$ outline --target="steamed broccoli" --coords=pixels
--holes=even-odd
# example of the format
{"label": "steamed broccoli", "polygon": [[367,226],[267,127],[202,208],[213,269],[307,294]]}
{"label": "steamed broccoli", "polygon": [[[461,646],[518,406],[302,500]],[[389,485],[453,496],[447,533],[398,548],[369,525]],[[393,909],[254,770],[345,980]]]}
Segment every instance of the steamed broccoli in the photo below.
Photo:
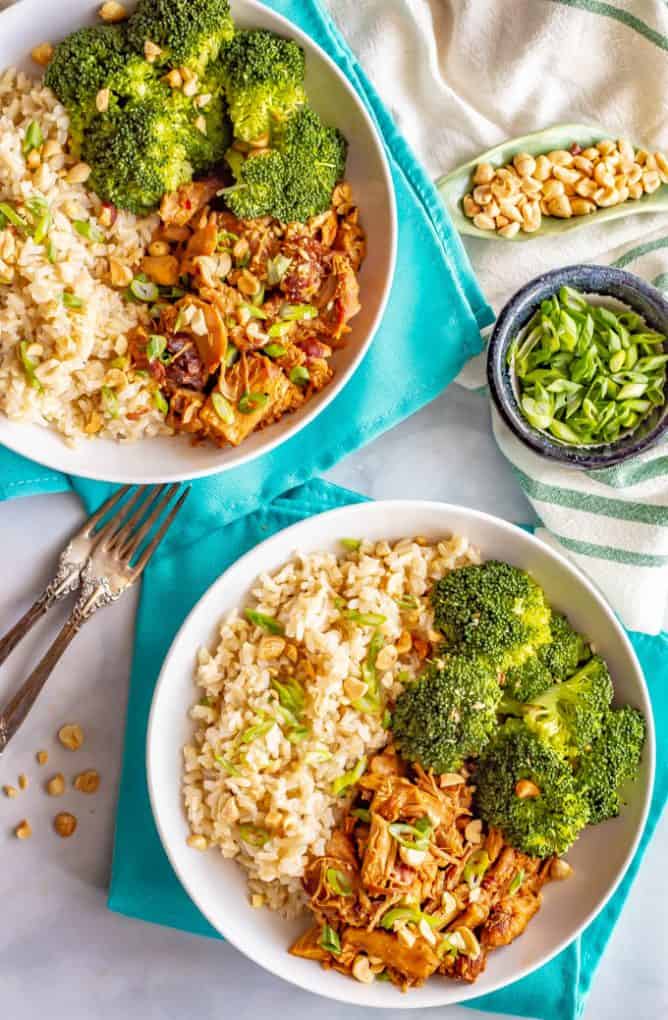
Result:
{"label": "steamed broccoli", "polygon": [[587,660],[592,653],[585,639],[573,629],[565,616],[556,613],[552,615],[550,626],[551,638],[549,643],[542,646],[537,652],[537,656],[555,681],[563,680],[575,672],[579,664]]}
{"label": "steamed broccoli", "polygon": [[[589,820],[589,811],[586,797],[577,787],[571,767],[535,735],[515,720],[502,727],[483,753],[476,772],[476,811],[486,823],[500,828],[513,847],[532,856],[545,857],[566,852]],[[521,784],[523,779],[536,788]]]}
{"label": "steamed broccoli", "polygon": [[66,38],[57,46],[45,75],[45,84],[54,91],[57,97],[69,112],[74,137],[79,138],[85,126],[96,111],[95,101],[98,94],[116,74],[124,72],[127,56],[126,36],[119,25],[100,25],[80,29]]}
{"label": "steamed broccoli", "polygon": [[489,561],[483,564],[467,566],[453,571],[436,583],[432,595],[435,623],[451,644],[464,653],[483,656],[501,672],[522,665],[536,650],[550,640],[550,610],[542,590],[525,571],[499,561]]}
{"label": "steamed broccoli", "polygon": [[239,31],[223,51],[220,62],[221,74],[227,96],[235,137],[248,143],[270,135],[273,123],[286,118],[299,106],[307,102],[303,86],[305,71],[305,60],[303,51],[297,43],[263,30]]}
{"label": "steamed broccoli", "polygon": [[506,694],[500,706],[501,713],[520,717],[528,728],[557,753],[567,758],[573,758],[589,747],[600,731],[613,695],[612,683],[605,663],[599,656],[595,656],[575,674],[565,681],[553,685],[524,704],[514,703]]}
{"label": "steamed broccoli", "polygon": [[[188,157],[195,174],[199,173],[222,161],[232,140],[225,100],[222,91],[214,82],[204,79],[202,86],[204,94],[211,97],[204,107],[194,107],[192,101],[179,90],[172,91],[165,101],[165,108],[186,149]],[[200,118],[205,122],[202,126]]]}
{"label": "steamed broccoli", "polygon": [[234,27],[230,13],[229,0],[140,0],[136,10],[127,24],[127,35],[130,46],[141,55],[145,55],[145,45],[148,41],[159,47],[161,51],[155,62],[158,66],[170,65],[174,68],[186,67],[198,74],[202,74],[209,63],[216,60],[222,47],[234,36]]}
{"label": "steamed broccoli", "polygon": [[152,210],[159,204],[164,193],[173,191],[193,176],[186,143],[187,137],[170,116],[169,108],[157,102],[130,103],[126,108],[99,116],[92,122],[84,137],[83,156],[92,168],[90,184],[99,196],[119,207],[142,215]]}
{"label": "steamed broccoli", "polygon": [[329,208],[333,189],[345,170],[346,142],[337,130],[326,127],[314,112],[304,107],[291,117],[278,134],[275,148],[259,150],[245,158],[234,149],[226,157],[235,176],[235,184],[222,192],[230,208],[240,219],[270,215],[284,222],[303,222]]}
{"label": "steamed broccoli", "polygon": [[410,761],[415,761],[440,773],[458,768],[464,759],[481,751],[488,741],[497,724],[496,707],[501,693],[495,674],[484,661],[453,656],[429,664],[421,677],[407,687],[397,700],[392,719],[392,726],[395,742],[401,754]]}
{"label": "steamed broccoli", "polygon": [[621,803],[620,788],[637,775],[646,733],[646,723],[642,713],[626,705],[625,707],[607,710],[601,731],[590,748],[583,753],[576,769],[576,784],[588,802],[591,823],[596,824],[619,814]]}
{"label": "steamed broccoli", "polygon": [[[522,665],[511,668],[505,672],[505,677],[503,685],[503,694],[504,700],[519,702],[528,701],[547,690],[553,683],[552,676],[537,653],[529,657]],[[541,650],[550,646],[542,646]]]}

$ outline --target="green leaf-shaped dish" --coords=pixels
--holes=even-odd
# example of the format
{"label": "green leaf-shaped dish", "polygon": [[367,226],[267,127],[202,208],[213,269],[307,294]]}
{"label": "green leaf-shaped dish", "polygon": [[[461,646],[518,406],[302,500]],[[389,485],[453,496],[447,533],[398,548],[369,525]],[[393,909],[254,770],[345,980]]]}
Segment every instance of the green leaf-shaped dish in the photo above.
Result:
{"label": "green leaf-shaped dish", "polygon": [[513,238],[504,238],[496,232],[481,230],[464,214],[461,203],[464,196],[472,190],[472,175],[476,165],[482,162],[489,162],[496,168],[511,162],[516,153],[526,152],[534,156],[558,149],[568,149],[575,141],[584,149],[612,136],[604,128],[574,124],[562,124],[507,141],[488,150],[438,181],[436,186],[457,230],[463,234],[490,240],[518,242],[529,241],[536,238],[561,234],[588,226],[640,213],[668,212],[668,185],[663,185],[653,193],[636,200],[628,200],[620,205],[601,209],[588,215],[563,219],[543,217],[540,229],[533,233],[520,232]]}

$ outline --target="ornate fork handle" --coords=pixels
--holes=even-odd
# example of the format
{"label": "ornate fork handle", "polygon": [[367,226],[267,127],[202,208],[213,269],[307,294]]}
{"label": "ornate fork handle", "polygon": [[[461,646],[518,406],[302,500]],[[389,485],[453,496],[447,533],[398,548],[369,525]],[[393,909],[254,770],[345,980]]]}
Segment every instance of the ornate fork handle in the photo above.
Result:
{"label": "ornate fork handle", "polygon": [[82,566],[82,562],[72,559],[72,543],[60,555],[58,570],[54,578],[43,593],[24,615],[0,640],[0,665],[4,662],[18,644],[53,604],[61,600],[76,590],[79,585]]}
{"label": "ornate fork handle", "polygon": [[[50,675],[65,651],[82,626],[100,608],[109,604],[117,599],[122,592],[113,593],[106,578],[94,578],[89,563],[81,575],[81,594],[71,614],[50,648],[19,690],[0,711],[0,754],[4,751],[9,741],[15,734],[33,706]],[[77,584],[79,576],[77,572]]]}

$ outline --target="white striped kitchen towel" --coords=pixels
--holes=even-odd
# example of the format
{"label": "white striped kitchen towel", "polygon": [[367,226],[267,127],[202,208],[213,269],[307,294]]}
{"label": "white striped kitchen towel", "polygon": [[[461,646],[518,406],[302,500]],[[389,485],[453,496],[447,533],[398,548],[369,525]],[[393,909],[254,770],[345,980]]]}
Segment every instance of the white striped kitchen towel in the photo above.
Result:
{"label": "white striped kitchen towel", "polygon": [[[564,121],[605,125],[612,138],[627,137],[648,148],[668,149],[668,3],[664,0],[326,0],[332,14],[404,132],[435,180],[495,143]],[[499,420],[494,422],[495,436],[544,527],[538,534],[564,551],[595,580],[629,628],[656,634],[668,623],[668,443],[620,470],[588,473],[574,472],[546,463],[517,442]],[[556,266],[580,262],[602,262],[633,270],[668,291],[668,221],[664,215],[630,217],[615,223],[581,230],[563,240],[535,239],[521,245],[473,239],[464,239],[485,294],[498,312],[507,299],[531,278]],[[459,379],[473,389],[484,382],[484,359],[478,359]]]}

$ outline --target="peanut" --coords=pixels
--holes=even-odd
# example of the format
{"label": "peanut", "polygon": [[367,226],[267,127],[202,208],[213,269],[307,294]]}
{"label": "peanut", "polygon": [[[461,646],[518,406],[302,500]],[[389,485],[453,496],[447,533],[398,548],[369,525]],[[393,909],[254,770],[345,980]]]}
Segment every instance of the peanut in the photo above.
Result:
{"label": "peanut", "polygon": [[536,161],[533,156],[527,153],[518,153],[513,160],[513,164],[521,178],[532,178],[536,167]]}
{"label": "peanut", "polygon": [[539,155],[536,160],[536,165],[532,175],[536,180],[545,181],[549,178],[552,172],[552,165],[549,159],[544,155]]}
{"label": "peanut", "polygon": [[571,208],[574,216],[588,215],[596,211],[596,203],[588,199],[576,197],[571,200]]}
{"label": "peanut", "polygon": [[32,59],[39,65],[45,67],[50,63],[54,53],[54,47],[48,41],[33,48],[31,55]]}
{"label": "peanut", "polygon": [[516,783],[515,790],[516,796],[521,799],[525,799],[534,798],[540,796],[540,789],[535,783],[527,779],[521,779]]}
{"label": "peanut", "polygon": [[58,738],[61,744],[69,750],[74,751],[78,750],[84,744],[84,735],[81,727],[76,724],[65,724],[58,732]]}
{"label": "peanut", "polygon": [[99,788],[100,782],[100,776],[96,770],[90,769],[76,776],[74,783],[75,789],[86,794],[95,794]]}
{"label": "peanut", "polygon": [[127,9],[120,3],[114,1],[116,0],[109,0],[99,8],[99,15],[101,19],[107,23],[116,23],[127,19]]}
{"label": "peanut", "polygon": [[478,229],[487,231],[488,230],[493,231],[495,227],[494,219],[490,216],[483,213],[479,213],[473,219],[473,223]]}
{"label": "peanut", "polygon": [[493,180],[495,173],[494,169],[490,163],[482,163],[477,165],[473,177],[474,184],[488,184]]}
{"label": "peanut", "polygon": [[60,772],[49,779],[46,785],[46,790],[49,796],[61,796],[65,791],[65,781],[64,777]]}
{"label": "peanut", "polygon": [[32,829],[29,822],[23,819],[15,829],[15,835],[18,839],[23,840],[30,838],[32,835]]}
{"label": "peanut", "polygon": [[571,153],[565,150],[554,150],[547,153],[547,157],[554,166],[568,167],[572,165],[574,157]]}
{"label": "peanut", "polygon": [[548,203],[549,215],[559,218],[570,218],[573,214],[570,200],[565,194],[551,199]]}
{"label": "peanut", "polygon": [[518,235],[521,228],[519,223],[515,221],[509,223],[498,231],[500,235],[507,239],[511,239]]}
{"label": "peanut", "polygon": [[61,812],[54,817],[54,829],[61,838],[70,838],[76,830],[77,826],[77,820],[75,816],[68,812]]}

